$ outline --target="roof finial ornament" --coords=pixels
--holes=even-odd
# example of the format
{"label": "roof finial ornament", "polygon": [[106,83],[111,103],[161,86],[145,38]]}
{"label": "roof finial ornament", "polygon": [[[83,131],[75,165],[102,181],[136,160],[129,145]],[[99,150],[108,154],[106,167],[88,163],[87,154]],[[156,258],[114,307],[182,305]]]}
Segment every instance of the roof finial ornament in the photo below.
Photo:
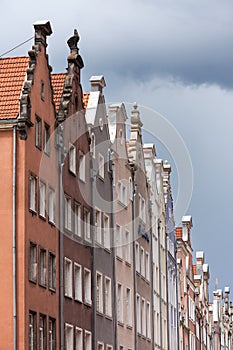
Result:
{"label": "roof finial ornament", "polygon": [[137,102],[134,102],[133,106],[134,110],[137,110],[138,104],[137,106]]}
{"label": "roof finial ornament", "polygon": [[78,49],[77,44],[78,43],[80,38],[78,33],[77,29],[74,29],[74,35],[68,39],[67,43],[70,49],[71,53],[78,53]]}

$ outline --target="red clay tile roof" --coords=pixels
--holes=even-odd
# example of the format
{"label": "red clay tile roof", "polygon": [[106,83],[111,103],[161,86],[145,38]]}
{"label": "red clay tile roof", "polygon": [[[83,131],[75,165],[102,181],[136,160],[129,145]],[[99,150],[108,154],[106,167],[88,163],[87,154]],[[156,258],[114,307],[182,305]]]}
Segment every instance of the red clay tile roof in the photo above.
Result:
{"label": "red clay tile roof", "polygon": [[8,58],[0,59],[0,119],[4,119],[17,118],[19,111],[19,101],[22,89],[26,74],[26,70],[28,66],[29,61],[29,57],[10,57]]}
{"label": "red clay tile roof", "polygon": [[196,264],[193,264],[193,275],[197,275],[197,269]]}
{"label": "red clay tile roof", "polygon": [[66,76],[66,73],[58,73],[50,75],[52,79],[52,83],[54,94],[54,99],[56,110],[57,111],[58,111],[60,104],[61,97],[63,92],[65,76]]}
{"label": "red clay tile roof", "polygon": [[90,94],[91,93],[84,93],[83,96],[84,109],[88,108],[87,107]]}
{"label": "red clay tile roof", "polygon": [[182,227],[177,227],[176,230],[176,238],[182,238]]}

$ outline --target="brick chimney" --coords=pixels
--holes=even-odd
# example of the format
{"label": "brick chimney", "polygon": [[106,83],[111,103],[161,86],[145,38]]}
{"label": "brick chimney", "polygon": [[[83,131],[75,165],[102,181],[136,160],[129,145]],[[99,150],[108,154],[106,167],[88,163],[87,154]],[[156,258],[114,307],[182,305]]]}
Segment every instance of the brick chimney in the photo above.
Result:
{"label": "brick chimney", "polygon": [[182,219],[182,227],[183,225],[182,234],[182,239],[190,244],[191,242],[190,237],[190,233],[191,229],[193,226],[192,221],[192,217],[189,215],[185,216],[183,216]]}
{"label": "brick chimney", "polygon": [[51,27],[50,22],[46,20],[41,20],[43,21],[38,21],[33,24],[35,31],[35,45],[42,45],[45,47],[47,47],[46,38],[52,34],[52,30]]}

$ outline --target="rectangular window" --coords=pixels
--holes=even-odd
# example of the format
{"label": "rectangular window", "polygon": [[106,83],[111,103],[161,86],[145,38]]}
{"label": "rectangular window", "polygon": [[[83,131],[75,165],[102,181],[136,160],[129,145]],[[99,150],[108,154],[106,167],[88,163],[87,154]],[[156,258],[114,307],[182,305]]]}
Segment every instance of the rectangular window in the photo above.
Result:
{"label": "rectangular window", "polygon": [[44,182],[40,181],[40,194],[39,211],[39,215],[44,218],[45,218],[46,214],[46,186]]}
{"label": "rectangular window", "polygon": [[82,301],[82,268],[79,264],[75,263],[74,264],[74,296],[75,300]]}
{"label": "rectangular window", "polygon": [[111,279],[107,277],[105,277],[105,313],[106,315],[111,317],[112,315],[112,298]]}
{"label": "rectangular window", "polygon": [[36,350],[37,345],[36,332],[37,328],[36,323],[36,313],[32,311],[30,311],[29,314],[29,350]]}
{"label": "rectangular window", "polygon": [[49,187],[48,200],[48,218],[50,223],[55,224],[55,193],[54,189],[50,188]]}
{"label": "rectangular window", "polygon": [[47,350],[56,350],[56,320],[52,318],[49,318],[49,349]]}
{"label": "rectangular window", "polygon": [[98,342],[97,345],[97,350],[104,350],[104,344],[100,342]]}
{"label": "rectangular window", "polygon": [[37,194],[37,181],[36,176],[35,176],[31,174],[29,180],[29,207],[31,211],[36,212],[36,208]]}
{"label": "rectangular window", "polygon": [[141,331],[141,312],[140,297],[141,296],[137,295],[136,299],[136,303],[137,311],[136,309],[137,323],[137,331],[140,335]]}
{"label": "rectangular window", "polygon": [[102,274],[101,274],[97,272],[96,275],[96,303],[97,311],[101,313],[103,313],[103,285]]}
{"label": "rectangular window", "polygon": [[145,336],[146,336],[146,309],[145,300],[143,297],[141,302],[142,312],[142,335]]}
{"label": "rectangular window", "polygon": [[29,280],[36,283],[37,281],[37,245],[31,242],[30,241],[29,252]]}
{"label": "rectangular window", "polygon": [[54,290],[56,290],[56,257],[54,253],[49,252],[49,289]]}
{"label": "rectangular window", "polygon": [[69,168],[70,172],[72,172],[75,176],[76,174],[76,148],[73,144],[69,144]]}
{"label": "rectangular window", "polygon": [[40,118],[38,117],[36,117],[36,124],[35,128],[36,136],[35,143],[37,148],[42,149],[42,122]]}
{"label": "rectangular window", "polygon": [[91,332],[85,330],[85,350],[91,350],[92,348],[92,341]]}
{"label": "rectangular window", "polygon": [[151,325],[150,310],[150,304],[151,303],[147,302],[146,318],[147,324],[147,338],[150,339],[151,339]]}
{"label": "rectangular window", "polygon": [[76,326],[75,333],[75,350],[83,350],[83,333],[82,329],[81,329],[77,327]]}
{"label": "rectangular window", "polygon": [[104,159],[103,155],[99,153],[99,175],[103,180],[104,178],[105,173],[104,164]]}
{"label": "rectangular window", "polygon": [[90,229],[90,212],[86,209],[84,209],[84,236],[87,241],[90,241],[91,240]]}
{"label": "rectangular window", "polygon": [[146,222],[146,217],[145,206],[145,202],[144,198],[140,195],[139,196],[139,215],[140,219],[144,222]]}
{"label": "rectangular window", "polygon": [[93,132],[91,135],[91,139],[90,150],[92,157],[95,158],[95,135]]}
{"label": "rectangular window", "polygon": [[45,86],[43,81],[41,81],[41,100],[43,100],[44,102],[45,96]]}
{"label": "rectangular window", "polygon": [[81,216],[81,205],[77,203],[75,203],[75,214],[74,227],[74,231],[75,235],[76,235],[80,237],[81,237],[82,234],[81,229],[81,221],[82,223]]}
{"label": "rectangular window", "polygon": [[140,249],[138,242],[135,243],[136,255],[136,271],[139,272],[140,272],[140,253],[139,249]]}
{"label": "rectangular window", "polygon": [[64,273],[65,291],[65,296],[73,298],[72,297],[72,261],[66,258],[65,257],[64,264]]}
{"label": "rectangular window", "polygon": [[123,292],[122,288],[123,289],[121,284],[118,284],[117,287],[117,318],[118,322],[123,323]]}
{"label": "rectangular window", "polygon": [[84,182],[85,182],[85,157],[84,153],[80,151],[79,154],[79,179]]}
{"label": "rectangular window", "polygon": [[65,349],[68,350],[73,350],[73,339],[74,341],[73,325],[67,324],[66,322],[65,327]]}
{"label": "rectangular window", "polygon": [[46,316],[44,315],[40,315],[39,322],[39,350],[45,350],[47,348],[46,339]]}
{"label": "rectangular window", "polygon": [[131,294],[131,290],[128,288],[126,288],[126,318],[127,326],[132,326],[132,305]]}
{"label": "rectangular window", "polygon": [[110,249],[111,242],[110,241],[110,232],[109,221],[109,217],[106,215],[104,215],[104,244],[105,248]]}
{"label": "rectangular window", "polygon": [[118,258],[122,259],[122,231],[120,226],[118,225],[116,225],[116,254]]}
{"label": "rectangular window", "polygon": [[72,217],[72,213],[71,198],[66,196],[65,195],[64,204],[64,212],[65,210],[64,221],[65,229],[69,230],[70,232],[72,228],[72,223],[71,219]]}
{"label": "rectangular window", "polygon": [[46,250],[42,248],[40,248],[39,253],[39,284],[42,286],[46,286],[46,277],[47,273],[46,258]]}
{"label": "rectangular window", "polygon": [[141,258],[140,256],[141,262],[141,274],[144,278],[145,276],[145,259],[144,250],[141,246]]}
{"label": "rectangular window", "polygon": [[125,258],[126,262],[130,264],[131,262],[131,246],[130,237],[130,233],[127,229],[125,232]]}
{"label": "rectangular window", "polygon": [[145,264],[145,270],[146,268],[145,272],[145,276],[148,281],[150,281],[150,257],[148,252],[146,252],[145,259],[146,259]]}
{"label": "rectangular window", "polygon": [[85,268],[84,271],[84,302],[90,304],[92,303],[91,296],[91,271]]}
{"label": "rectangular window", "polygon": [[44,141],[44,152],[48,155],[50,155],[50,127],[49,125],[45,123],[44,136],[45,134]]}
{"label": "rectangular window", "polygon": [[102,213],[97,209],[95,209],[95,225],[96,241],[97,243],[102,244],[102,224],[101,219]]}

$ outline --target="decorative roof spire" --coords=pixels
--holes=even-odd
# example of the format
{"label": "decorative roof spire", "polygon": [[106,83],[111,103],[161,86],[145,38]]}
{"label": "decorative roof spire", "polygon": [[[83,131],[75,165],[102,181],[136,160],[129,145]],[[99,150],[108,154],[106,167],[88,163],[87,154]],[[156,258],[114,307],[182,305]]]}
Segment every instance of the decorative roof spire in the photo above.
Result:
{"label": "decorative roof spire", "polygon": [[74,29],[74,35],[68,39],[67,43],[70,49],[70,53],[73,54],[78,54],[79,49],[78,49],[77,45],[80,39],[77,29]]}

